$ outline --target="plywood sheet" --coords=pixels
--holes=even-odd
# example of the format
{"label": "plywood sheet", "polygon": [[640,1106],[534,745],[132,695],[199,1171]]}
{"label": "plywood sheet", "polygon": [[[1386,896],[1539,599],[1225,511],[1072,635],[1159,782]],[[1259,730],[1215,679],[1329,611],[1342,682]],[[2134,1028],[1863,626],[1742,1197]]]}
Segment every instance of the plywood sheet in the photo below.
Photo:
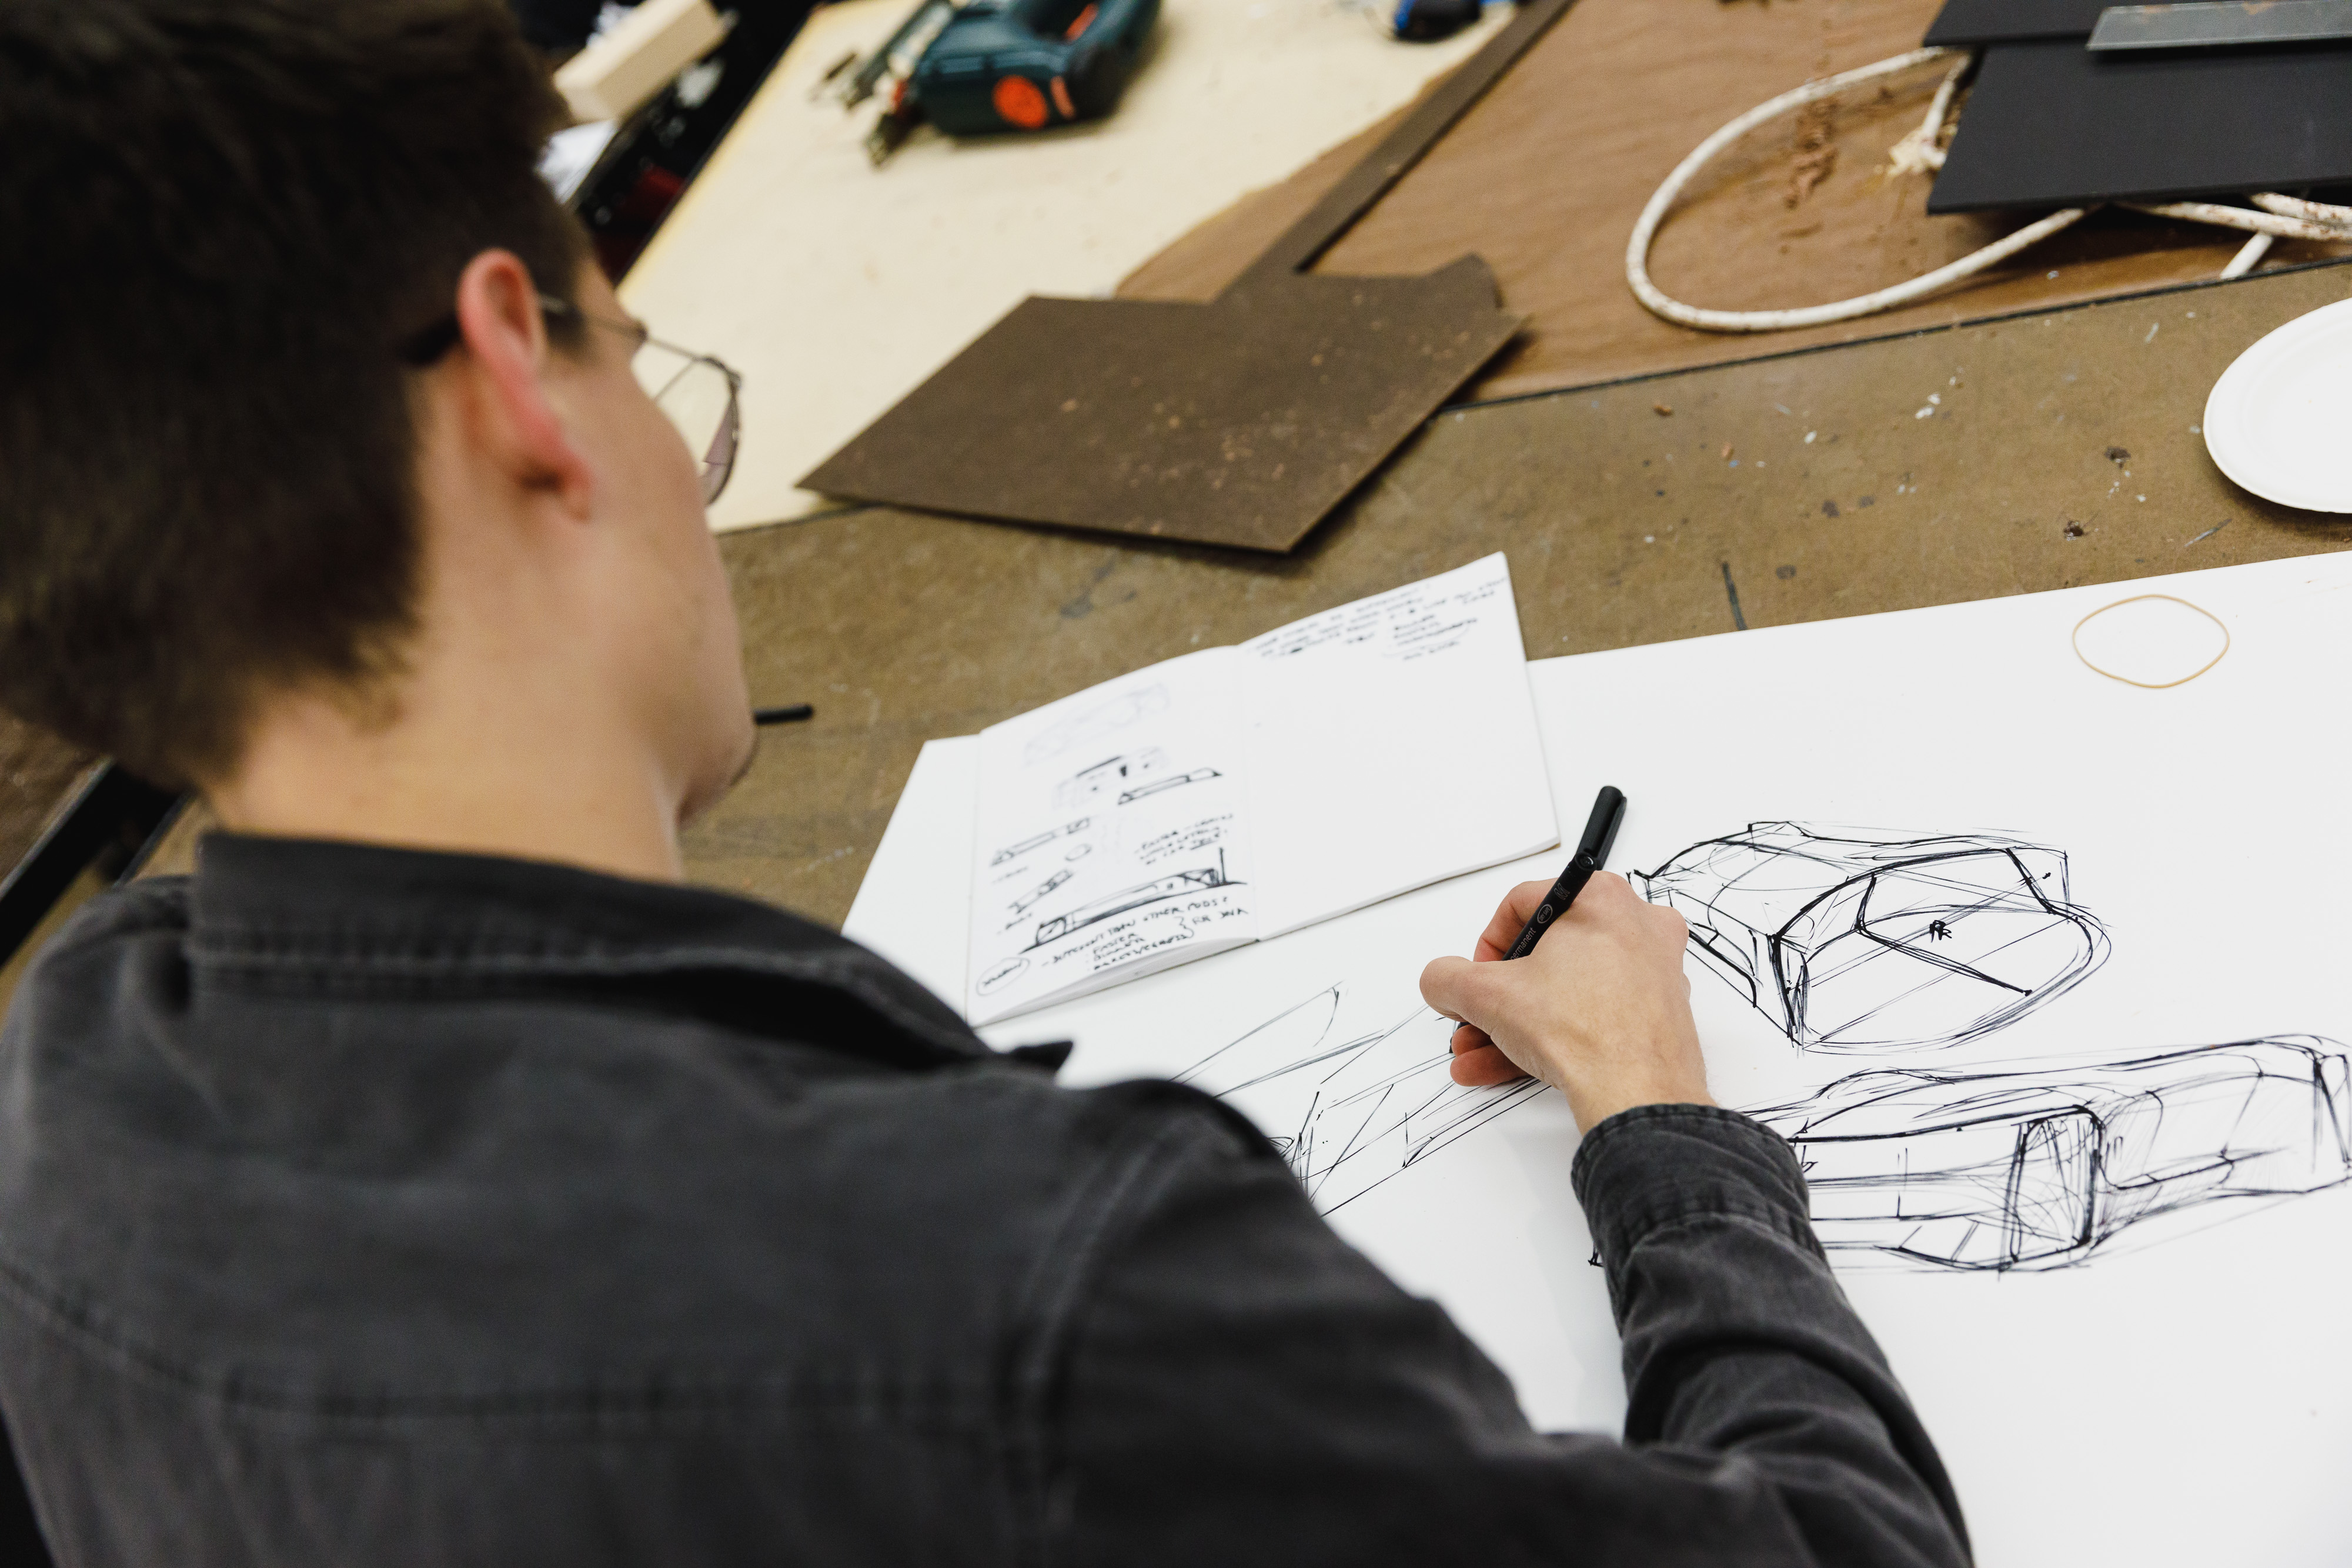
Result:
{"label": "plywood sheet", "polygon": [[[1725,336],[1674,326],[1643,309],[1624,283],[1624,244],[1643,203],[1692,148],[1739,112],[1802,82],[1916,48],[1938,0],[1780,0],[1768,6],[1706,0],[1582,0],[1317,267],[1330,274],[1423,272],[1473,251],[1494,267],[1507,308],[1529,318],[1521,338],[1471,384],[1469,398],[1506,397],[2041,308],[2217,276],[2243,236],[2123,213],[2102,213],[2002,267],[1927,302],[1853,322],[1765,336]],[[2015,220],[1979,215],[1927,216],[1927,179],[1886,174],[1887,148],[1920,120],[1938,75],[1931,67],[1880,93],[1864,88],[1814,121],[1785,120],[1753,132],[1697,180],[1659,235],[1651,270],[1667,293],[1695,305],[1739,309],[1804,306],[1867,293],[1940,267],[2009,231]],[[1339,150],[1210,221],[1131,275],[1120,293],[1148,299],[1212,296],[1349,165],[1355,150]],[[2284,241],[2271,253],[2278,267],[2342,253],[2347,248]],[[1824,178],[1802,192],[1792,176],[1800,155],[1832,152]]]}
{"label": "plywood sheet", "polygon": [[1273,0],[1170,0],[1131,88],[1111,119],[1045,134],[956,141],[920,133],[877,172],[861,147],[866,120],[810,99],[812,86],[845,52],[875,45],[900,22],[913,0],[851,0],[818,11],[623,284],[622,299],[665,337],[719,353],[744,371],[745,440],[738,471],[712,516],[721,528],[794,516],[824,504],[795,482],[1029,294],[1107,295],[1135,267],[1252,187],[1275,182],[1399,105],[1478,45],[1502,18],[1434,47],[1396,44],[1338,7]]}

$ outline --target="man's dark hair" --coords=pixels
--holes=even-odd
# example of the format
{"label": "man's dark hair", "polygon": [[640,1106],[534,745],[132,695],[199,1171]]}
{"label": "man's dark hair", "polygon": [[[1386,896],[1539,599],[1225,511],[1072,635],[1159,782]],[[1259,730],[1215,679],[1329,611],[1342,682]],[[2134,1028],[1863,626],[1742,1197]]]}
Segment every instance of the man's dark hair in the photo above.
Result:
{"label": "man's dark hair", "polygon": [[535,174],[545,136],[563,121],[562,105],[499,0],[5,0],[0,8],[0,705],[165,784],[206,778],[234,764],[257,696],[305,683],[358,693],[398,665],[418,583],[419,549],[409,376],[397,347],[448,315],[463,266],[486,247],[515,251],[544,292],[569,300],[586,250],[581,230]]}

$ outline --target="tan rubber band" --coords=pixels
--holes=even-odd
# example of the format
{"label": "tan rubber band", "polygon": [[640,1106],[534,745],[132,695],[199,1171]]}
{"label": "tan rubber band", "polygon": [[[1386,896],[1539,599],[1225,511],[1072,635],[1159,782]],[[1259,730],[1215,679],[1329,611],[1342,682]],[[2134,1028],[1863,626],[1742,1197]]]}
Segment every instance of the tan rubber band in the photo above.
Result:
{"label": "tan rubber band", "polygon": [[[2072,636],[2074,649],[2079,660],[2087,667],[2105,677],[2143,689],[2158,690],[2178,686],[2197,678],[2215,666],[2231,649],[2231,636],[2226,624],[2210,612],[2191,602],[2169,594],[2141,594],[2117,601],[2087,613],[2075,623]],[[2198,669],[2174,681],[2156,683],[2136,681],[2099,666],[2083,653],[2079,641],[2080,631],[2090,620],[2113,609],[2141,601],[2167,601],[2185,606],[2211,621],[2222,632],[2224,642],[2221,650]]]}

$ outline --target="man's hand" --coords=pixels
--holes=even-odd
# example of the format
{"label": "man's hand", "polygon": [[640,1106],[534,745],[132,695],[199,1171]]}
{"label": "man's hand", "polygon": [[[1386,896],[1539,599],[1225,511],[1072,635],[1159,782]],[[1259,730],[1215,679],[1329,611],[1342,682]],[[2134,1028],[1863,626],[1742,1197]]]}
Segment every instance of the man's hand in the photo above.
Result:
{"label": "man's hand", "polygon": [[1452,1040],[1454,1081],[1470,1085],[1500,1083],[1530,1073],[1563,1092],[1580,1128],[1586,1130],[1616,1112],[1647,1103],[1711,1103],[1683,967],[1686,923],[1672,909],[1646,904],[1618,875],[1598,873],[1528,957],[1500,961],[1550,887],[1547,882],[1528,882],[1511,891],[1477,942],[1474,960],[1443,956],[1426,966],[1421,990],[1430,1007],[1460,1023]]}

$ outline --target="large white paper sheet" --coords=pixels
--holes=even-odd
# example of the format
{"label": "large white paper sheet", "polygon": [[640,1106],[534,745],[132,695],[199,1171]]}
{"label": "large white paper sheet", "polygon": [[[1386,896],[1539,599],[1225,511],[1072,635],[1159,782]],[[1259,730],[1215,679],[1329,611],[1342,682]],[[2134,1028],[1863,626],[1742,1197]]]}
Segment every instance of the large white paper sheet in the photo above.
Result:
{"label": "large white paper sheet", "polygon": [[[971,806],[978,786],[978,737],[964,737],[928,741],[921,749],[842,929],[952,1004],[966,992],[970,919],[965,873],[973,861],[976,825]],[[917,908],[910,882],[928,867],[933,879],[929,908]]]}
{"label": "large white paper sheet", "polygon": [[[2336,1564],[2352,1557],[2352,1505],[2340,1479],[2352,1442],[2352,1184],[2346,1184],[2344,1057],[2352,1053],[2352,753],[2340,685],[2352,662],[2352,559],[2326,557],[1553,660],[1529,666],[1559,812],[1579,819],[1602,782],[1631,797],[1615,861],[1693,916],[1708,946],[1689,966],[1713,1092],[1724,1104],[1775,1114],[1814,1166],[1816,1219],[1850,1293],[1885,1345],[1954,1471],[1985,1564]],[[1555,1093],[1450,1098],[1427,1072],[1444,1034],[1417,1006],[1416,974],[1434,953],[1465,950],[1506,886],[1558,871],[1549,856],[1472,875],[988,1030],[999,1043],[1066,1036],[1078,1042],[1066,1082],[1162,1072],[1226,1088],[1286,1146],[1337,1228],[1411,1289],[1437,1298],[1511,1375],[1539,1426],[1613,1427],[1623,1404],[1605,1296],[1567,1179],[1577,1135]],[[2182,686],[2148,691],[2095,674],[2073,652],[2076,622],[2105,605],[2143,593],[2173,593],[2218,617],[2232,642],[2219,664]],[[902,860],[886,840],[849,930],[888,949],[935,911],[936,867]],[[1357,1080],[1306,1108],[1277,1070],[1312,1056],[1414,1089],[1414,1115],[1369,1109]],[[951,812],[955,782],[942,768],[931,808]],[[1361,1137],[1365,1156],[1328,1159],[1331,1141]]]}

